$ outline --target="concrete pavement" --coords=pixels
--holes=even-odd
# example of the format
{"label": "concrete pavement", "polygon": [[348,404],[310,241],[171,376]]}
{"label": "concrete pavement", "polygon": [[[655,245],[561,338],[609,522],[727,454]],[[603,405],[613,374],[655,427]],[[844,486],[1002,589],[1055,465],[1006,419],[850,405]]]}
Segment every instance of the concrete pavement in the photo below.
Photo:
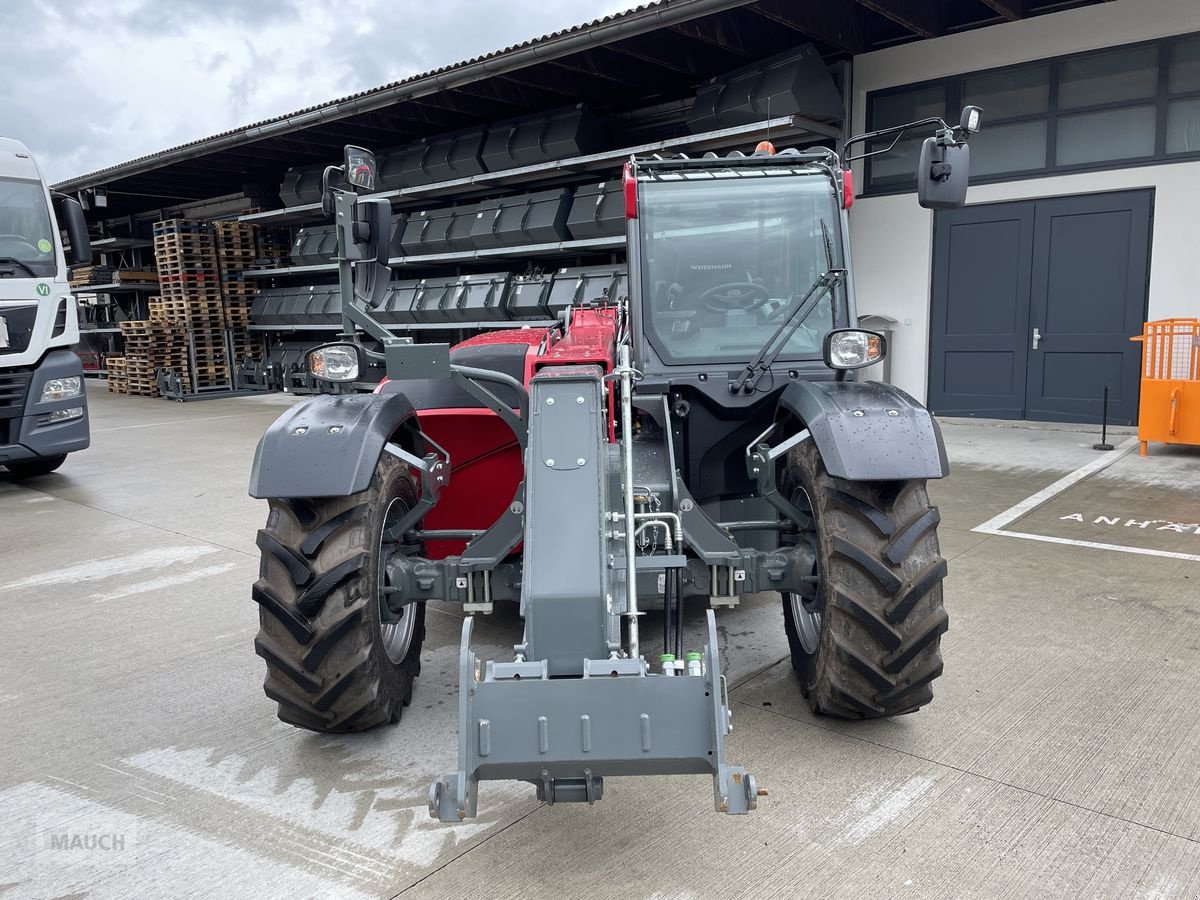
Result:
{"label": "concrete pavement", "polygon": [[[788,664],[778,597],[764,595],[717,615],[736,709],[730,760],[747,766],[770,793],[752,817],[718,817],[705,778],[611,779],[598,806],[543,806],[527,785],[485,783],[477,821],[449,828],[427,818],[427,784],[455,764],[455,658],[462,613],[452,605],[430,606],[422,676],[401,724],[366,735],[328,738],[282,725],[261,690],[263,668],[252,647],[258,613],[248,594],[259,565],[254,539],[266,507],[245,494],[252,449],[262,431],[292,398],[268,396],[181,405],[105,394],[92,388],[93,446],[41,481],[16,486],[0,475],[0,718],[0,896],[11,897],[252,896],[710,898],[810,897],[1195,896],[1200,889],[1200,541],[1200,451],[1155,446],[1147,460],[1128,452],[991,533],[974,530],[1095,459],[1094,434],[950,423],[944,429],[955,473],[931,490],[941,509],[951,631],[943,639],[945,669],[931,706],[899,720],[852,724],[813,717],[803,704]],[[498,654],[520,634],[517,616],[501,611],[477,621],[476,640]]]}

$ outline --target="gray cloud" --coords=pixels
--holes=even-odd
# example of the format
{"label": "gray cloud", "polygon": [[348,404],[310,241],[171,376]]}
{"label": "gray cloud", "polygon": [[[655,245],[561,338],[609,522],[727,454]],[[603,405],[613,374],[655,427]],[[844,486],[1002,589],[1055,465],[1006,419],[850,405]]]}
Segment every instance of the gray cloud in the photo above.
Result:
{"label": "gray cloud", "polygon": [[632,6],[634,0],[308,0],[6,0],[0,50],[0,129],[30,146],[50,181],[59,181],[206,136],[488,52]]}

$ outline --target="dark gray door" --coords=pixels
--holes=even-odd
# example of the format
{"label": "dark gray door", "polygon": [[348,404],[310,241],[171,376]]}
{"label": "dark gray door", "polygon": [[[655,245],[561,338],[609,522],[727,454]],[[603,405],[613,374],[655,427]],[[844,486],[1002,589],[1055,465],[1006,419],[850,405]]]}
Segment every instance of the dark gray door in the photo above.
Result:
{"label": "dark gray door", "polygon": [[1140,347],[1128,337],[1140,333],[1146,307],[1152,192],[1138,191],[977,206],[936,214],[931,333],[929,407],[939,414],[1050,421],[1099,422],[1105,384],[1110,387],[1110,421],[1124,425],[1136,421]]}
{"label": "dark gray door", "polygon": [[1031,203],[957,209],[951,214],[938,214],[935,234],[931,337],[930,408],[939,414],[1014,419],[1022,419],[1025,405],[1034,213]]}
{"label": "dark gray door", "polygon": [[1120,425],[1136,422],[1141,346],[1128,338],[1141,333],[1145,315],[1150,233],[1151,193],[1126,192],[1041,201],[1037,202],[1031,300],[1031,326],[1038,329],[1038,350],[1030,352],[1026,399],[1026,419],[1042,421],[1100,422],[1104,386],[1109,385],[1109,420]]}

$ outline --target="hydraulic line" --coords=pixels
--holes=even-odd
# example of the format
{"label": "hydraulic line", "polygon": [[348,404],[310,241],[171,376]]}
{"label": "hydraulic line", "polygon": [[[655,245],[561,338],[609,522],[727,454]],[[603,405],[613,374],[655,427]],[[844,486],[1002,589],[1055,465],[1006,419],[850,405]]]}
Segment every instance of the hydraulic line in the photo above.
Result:
{"label": "hydraulic line", "polygon": [[618,369],[621,386],[621,409],[624,521],[624,532],[626,563],[627,614],[628,619],[629,657],[636,660],[640,657],[640,647],[638,621],[639,614],[637,592],[635,548],[635,533],[636,519],[634,506],[633,443],[632,408],[633,372],[628,344],[620,344],[618,352]]}
{"label": "hydraulic line", "polygon": [[673,642],[672,637],[672,624],[673,618],[672,603],[674,582],[669,571],[664,581],[664,602],[663,619],[664,629],[663,654],[672,653]]}
{"label": "hydraulic line", "polygon": [[669,579],[675,599],[675,654],[677,659],[684,659],[684,641],[683,637],[684,627],[684,600],[681,588],[681,580],[680,571],[677,567],[669,572]]}

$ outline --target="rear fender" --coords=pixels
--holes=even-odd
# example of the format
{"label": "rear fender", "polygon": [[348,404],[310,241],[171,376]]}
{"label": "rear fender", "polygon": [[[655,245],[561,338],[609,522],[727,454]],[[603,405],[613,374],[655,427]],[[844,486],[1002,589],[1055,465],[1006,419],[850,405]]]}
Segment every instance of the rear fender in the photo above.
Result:
{"label": "rear fender", "polygon": [[892,386],[873,382],[793,382],[781,394],[776,420],[790,416],[808,429],[830,476],[852,481],[938,479],[950,473],[940,428],[931,414],[908,394]]}
{"label": "rear fender", "polygon": [[272,424],[259,442],[252,467],[249,494],[258,499],[349,496],[367,489],[385,444],[402,425],[415,419],[414,407],[403,393],[391,392],[386,394],[317,395],[289,409]]}

